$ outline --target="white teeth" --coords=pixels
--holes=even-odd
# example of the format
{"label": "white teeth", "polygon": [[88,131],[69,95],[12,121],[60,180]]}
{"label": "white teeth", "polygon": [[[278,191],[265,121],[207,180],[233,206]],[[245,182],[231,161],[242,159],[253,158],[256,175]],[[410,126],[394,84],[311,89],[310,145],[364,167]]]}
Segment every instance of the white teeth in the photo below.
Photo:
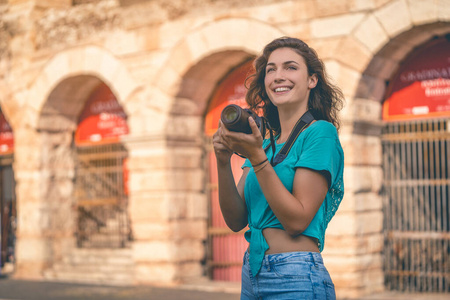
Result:
{"label": "white teeth", "polygon": [[275,91],[275,92],[279,92],[288,91],[291,89],[287,87],[278,87],[280,88],[276,88]]}

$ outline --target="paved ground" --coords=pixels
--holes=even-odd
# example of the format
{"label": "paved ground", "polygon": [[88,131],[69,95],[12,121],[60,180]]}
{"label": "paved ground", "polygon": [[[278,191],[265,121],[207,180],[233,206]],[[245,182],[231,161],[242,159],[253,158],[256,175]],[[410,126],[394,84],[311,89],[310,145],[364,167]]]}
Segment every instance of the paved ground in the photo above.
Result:
{"label": "paved ground", "polygon": [[[206,282],[169,288],[149,286],[117,287],[53,282],[29,281],[9,279],[5,277],[0,278],[0,300],[111,300],[220,300],[239,300],[239,289],[238,285],[234,284],[227,285],[223,283]],[[382,294],[369,296],[358,300],[446,300],[450,299],[450,294],[410,294],[391,292],[387,292]]]}
{"label": "paved ground", "polygon": [[179,300],[238,300],[240,295],[233,291],[201,291],[194,288],[185,287],[167,288],[146,286],[128,287],[116,287],[65,283],[51,282],[41,282],[17,280],[4,278],[0,280],[0,300],[100,300]]}

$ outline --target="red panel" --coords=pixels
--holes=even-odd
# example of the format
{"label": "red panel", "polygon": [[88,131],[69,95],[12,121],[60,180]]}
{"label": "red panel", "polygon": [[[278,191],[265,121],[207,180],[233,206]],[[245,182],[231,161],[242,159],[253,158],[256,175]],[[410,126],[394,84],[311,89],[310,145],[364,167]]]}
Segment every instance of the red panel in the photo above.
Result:
{"label": "red panel", "polygon": [[12,129],[1,111],[0,112],[0,155],[8,154],[13,152],[14,148],[14,137]]}
{"label": "red panel", "polygon": [[388,89],[388,97],[383,106],[383,120],[396,120],[413,119],[435,117],[450,116],[450,43],[445,37],[431,42],[424,47],[416,51],[404,61]]}
{"label": "red panel", "polygon": [[77,145],[86,144],[111,143],[118,142],[120,136],[128,134],[129,131],[127,123],[127,117],[125,113],[112,92],[106,84],[101,84],[94,92],[88,100],[80,116],[77,130],[75,136],[75,142]]}
{"label": "red panel", "polygon": [[245,81],[252,67],[252,62],[249,62],[242,65],[230,73],[222,82],[216,91],[209,107],[205,122],[205,131],[208,136],[212,136],[217,130],[220,118],[220,115],[224,107],[230,104],[236,104],[242,107],[246,107],[245,96],[247,90],[245,86]]}

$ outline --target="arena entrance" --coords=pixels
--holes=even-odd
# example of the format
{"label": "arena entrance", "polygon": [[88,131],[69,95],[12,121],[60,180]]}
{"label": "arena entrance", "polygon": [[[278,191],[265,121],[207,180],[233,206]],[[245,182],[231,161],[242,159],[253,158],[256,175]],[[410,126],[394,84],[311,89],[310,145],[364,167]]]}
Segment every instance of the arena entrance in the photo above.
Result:
{"label": "arena entrance", "polygon": [[388,289],[410,292],[450,292],[450,163],[450,41],[444,37],[434,39],[408,56],[395,75],[388,88],[388,96],[383,106],[383,118],[386,123],[382,136],[384,180],[384,231],[385,239],[384,258],[385,285]]}
{"label": "arena entrance", "polygon": [[120,136],[128,134],[128,129],[125,113],[108,86],[102,83],[94,90],[81,113],[75,136],[75,174],[75,196],[77,207],[76,240],[78,248],[125,248],[130,245],[131,237],[131,232],[128,214],[127,185],[127,152],[125,148],[119,141]]}
{"label": "arena entrance", "polygon": [[0,269],[7,273],[14,271],[17,217],[14,174],[12,166],[13,164],[14,138],[12,130],[9,124],[0,110],[0,247],[1,251],[0,260]]}
{"label": "arena entrance", "polygon": [[[244,233],[248,228],[238,233],[232,232],[225,223],[220,210],[218,196],[218,181],[216,161],[212,144],[212,136],[216,132],[220,118],[220,115],[224,107],[229,104],[236,104],[242,107],[246,107],[245,100],[245,96],[246,90],[244,82],[252,66],[251,62],[247,62],[238,67],[225,76],[217,88],[213,96],[209,106],[205,121],[205,132],[207,140],[207,152],[209,171],[208,191],[210,202],[208,232],[208,250],[207,257],[208,274],[213,280],[230,281],[240,281],[243,255],[248,246],[248,244],[244,237]],[[240,157],[233,154],[231,163],[234,177],[237,183],[242,173],[241,166],[245,160]]]}

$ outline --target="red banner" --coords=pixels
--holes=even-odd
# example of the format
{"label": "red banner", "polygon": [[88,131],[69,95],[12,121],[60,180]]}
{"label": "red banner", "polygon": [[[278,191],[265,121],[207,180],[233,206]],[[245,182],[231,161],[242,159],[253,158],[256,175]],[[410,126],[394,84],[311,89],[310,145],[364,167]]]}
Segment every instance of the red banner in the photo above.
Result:
{"label": "red banner", "polygon": [[113,143],[119,141],[119,137],[129,133],[127,122],[127,117],[125,113],[112,92],[106,84],[101,84],[94,92],[88,100],[80,116],[77,130],[75,136],[75,142],[77,145],[86,144]]}
{"label": "red banner", "polygon": [[450,116],[450,43],[445,37],[431,42],[426,46],[414,52],[414,54],[407,58],[400,68],[388,89],[388,97],[383,106],[383,119],[388,121],[448,116]]}
{"label": "red banner", "polygon": [[5,118],[3,113],[0,110],[0,155],[3,155],[12,153],[14,149],[14,137],[12,129],[9,124]]}
{"label": "red banner", "polygon": [[252,61],[244,64],[231,72],[220,84],[211,101],[205,120],[205,132],[208,136],[212,136],[217,130],[221,113],[224,107],[230,104],[235,104],[242,107],[246,107],[245,97],[247,90],[245,86],[245,80],[250,73],[249,73],[252,68]]}

